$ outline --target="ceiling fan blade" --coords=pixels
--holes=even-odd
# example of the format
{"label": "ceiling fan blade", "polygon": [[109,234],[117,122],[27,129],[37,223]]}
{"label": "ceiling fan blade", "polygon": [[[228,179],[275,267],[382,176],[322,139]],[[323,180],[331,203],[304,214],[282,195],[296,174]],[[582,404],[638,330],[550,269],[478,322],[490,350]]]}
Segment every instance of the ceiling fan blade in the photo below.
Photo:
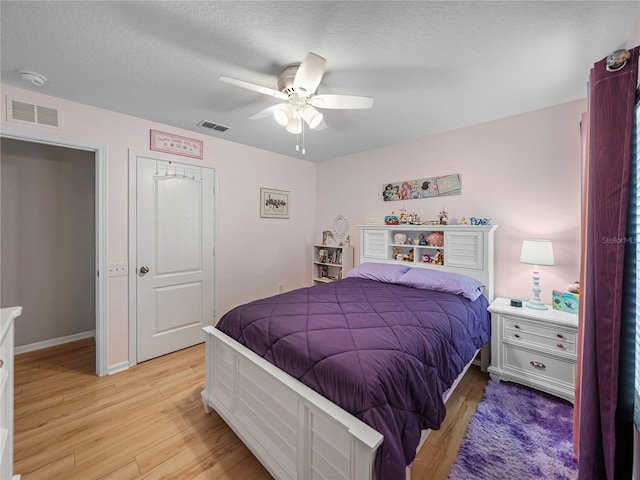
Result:
{"label": "ceiling fan blade", "polygon": [[256,113],[249,117],[247,118],[250,120],[258,120],[269,116],[273,116],[273,114],[275,110],[280,104],[276,104],[276,105],[271,106],[264,109]]}
{"label": "ceiling fan blade", "polygon": [[374,99],[370,97],[346,95],[334,94],[322,94],[320,95],[316,95],[310,98],[309,103],[315,107],[319,108],[338,109],[367,109],[372,108]]}
{"label": "ceiling fan blade", "polygon": [[288,96],[280,91],[249,82],[242,80],[230,77],[223,75],[219,76],[220,81],[243,88],[247,89],[263,94],[275,97],[283,100],[287,100]]}
{"label": "ceiling fan blade", "polygon": [[299,67],[294,78],[294,88],[304,94],[309,95],[314,93],[317,89],[322,79],[326,63],[326,59],[313,53],[309,52],[305,59]]}

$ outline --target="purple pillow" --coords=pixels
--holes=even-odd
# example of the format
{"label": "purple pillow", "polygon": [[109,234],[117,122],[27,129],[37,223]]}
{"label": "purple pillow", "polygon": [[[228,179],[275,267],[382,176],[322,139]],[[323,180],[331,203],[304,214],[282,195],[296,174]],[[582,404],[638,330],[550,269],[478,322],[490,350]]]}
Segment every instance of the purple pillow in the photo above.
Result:
{"label": "purple pillow", "polygon": [[378,263],[363,263],[353,268],[346,274],[344,278],[354,277],[374,280],[385,283],[396,283],[401,276],[411,268],[405,265]]}
{"label": "purple pillow", "polygon": [[398,284],[420,289],[432,290],[464,296],[472,301],[476,300],[482,293],[482,285],[476,280],[465,275],[448,272],[439,271],[434,269],[424,268],[411,268],[408,272],[404,273],[396,282]]}

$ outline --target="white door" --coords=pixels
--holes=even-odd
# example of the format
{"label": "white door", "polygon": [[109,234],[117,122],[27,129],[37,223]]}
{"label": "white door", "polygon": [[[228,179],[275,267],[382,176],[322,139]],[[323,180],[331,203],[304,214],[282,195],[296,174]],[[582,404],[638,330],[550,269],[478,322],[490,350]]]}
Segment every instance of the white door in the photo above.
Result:
{"label": "white door", "polygon": [[201,328],[214,322],[214,169],[138,156],[136,170],[136,317],[137,361],[140,362],[203,342],[206,336]]}

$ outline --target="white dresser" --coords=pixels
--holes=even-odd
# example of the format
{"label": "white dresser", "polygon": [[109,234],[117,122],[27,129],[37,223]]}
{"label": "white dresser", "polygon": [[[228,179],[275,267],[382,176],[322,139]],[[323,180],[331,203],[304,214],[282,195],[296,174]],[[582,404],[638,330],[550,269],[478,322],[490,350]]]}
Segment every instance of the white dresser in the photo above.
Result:
{"label": "white dresser", "polygon": [[552,309],[544,310],[536,310],[525,307],[512,307],[508,298],[496,298],[488,308],[492,315],[491,360],[488,370],[492,379],[512,381],[538,389],[565,399],[573,403],[574,397],[578,316]]}
{"label": "white dresser", "polygon": [[21,314],[23,308],[18,306],[0,309],[1,314],[0,319],[0,480],[20,479],[20,475],[13,475],[13,452],[14,390],[14,329],[13,325],[15,318]]}

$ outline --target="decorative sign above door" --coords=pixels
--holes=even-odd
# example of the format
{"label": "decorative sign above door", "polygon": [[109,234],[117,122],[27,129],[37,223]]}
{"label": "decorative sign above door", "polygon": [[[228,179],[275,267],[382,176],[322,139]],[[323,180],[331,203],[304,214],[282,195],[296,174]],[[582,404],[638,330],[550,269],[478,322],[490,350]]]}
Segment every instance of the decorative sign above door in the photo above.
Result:
{"label": "decorative sign above door", "polygon": [[449,175],[404,181],[386,184],[383,188],[382,194],[384,201],[389,201],[415,199],[455,195],[461,195],[461,174],[452,174]]}
{"label": "decorative sign above door", "polygon": [[150,149],[156,151],[184,156],[203,160],[203,142],[198,140],[150,129]]}

